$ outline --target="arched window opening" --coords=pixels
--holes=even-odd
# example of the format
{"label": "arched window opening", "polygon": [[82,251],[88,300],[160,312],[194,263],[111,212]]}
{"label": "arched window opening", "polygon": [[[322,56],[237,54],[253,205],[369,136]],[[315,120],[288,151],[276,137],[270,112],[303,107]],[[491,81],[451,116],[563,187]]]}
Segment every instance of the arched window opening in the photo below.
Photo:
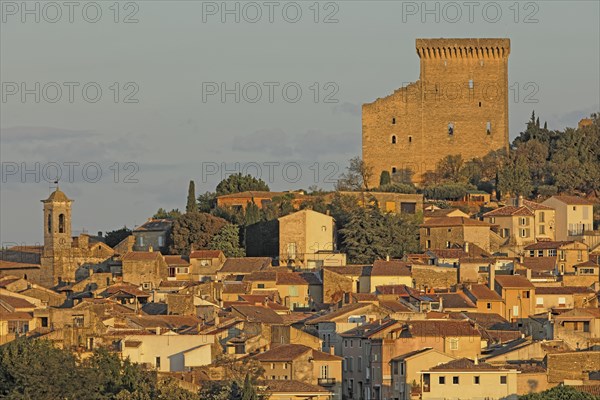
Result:
{"label": "arched window opening", "polygon": [[59,217],[59,233],[64,233],[65,231],[65,218],[64,214],[60,214]]}
{"label": "arched window opening", "polygon": [[52,233],[52,215],[50,212],[47,217],[47,231],[48,233]]}
{"label": "arched window opening", "polygon": [[397,139],[395,135],[393,135],[391,139],[391,143],[394,144],[398,143],[397,142]]}

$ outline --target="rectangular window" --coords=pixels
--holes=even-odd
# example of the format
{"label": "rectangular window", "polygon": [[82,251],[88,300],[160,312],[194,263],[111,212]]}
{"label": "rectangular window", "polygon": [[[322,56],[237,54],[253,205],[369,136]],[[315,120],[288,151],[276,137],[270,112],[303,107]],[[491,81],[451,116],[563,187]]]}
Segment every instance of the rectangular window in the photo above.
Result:
{"label": "rectangular window", "polygon": [[456,338],[451,338],[450,341],[450,349],[453,350],[458,350],[458,346],[459,340]]}
{"label": "rectangular window", "polygon": [[540,296],[536,297],[536,305],[543,306],[544,302],[544,301],[543,297],[538,297]]}
{"label": "rectangular window", "polygon": [[445,376],[441,376],[438,378],[438,382],[440,385],[444,385],[445,383]]}
{"label": "rectangular window", "polygon": [[158,239],[158,245],[159,247],[163,247],[164,245],[164,238],[163,236],[159,236]]}
{"label": "rectangular window", "polygon": [[298,295],[298,290],[297,286],[293,285],[290,285],[289,288],[289,296],[292,297],[297,297]]}
{"label": "rectangular window", "polygon": [[398,366],[399,362],[393,362],[393,373],[394,375],[398,375],[399,371],[399,370]]}
{"label": "rectangular window", "polygon": [[322,365],[320,369],[320,378],[325,378],[323,379],[329,378],[328,369],[328,365]]}
{"label": "rectangular window", "polygon": [[583,207],[583,219],[588,219],[590,214],[590,212],[589,212],[592,207],[584,206]]}
{"label": "rectangular window", "polygon": [[357,370],[360,372],[362,372],[362,357],[360,356],[358,357],[357,366]]}
{"label": "rectangular window", "polygon": [[565,261],[566,259],[566,255],[564,250],[560,250],[559,255],[560,255],[560,259],[561,261]]}
{"label": "rectangular window", "polygon": [[501,376],[500,379],[500,383],[503,384],[507,384],[507,376]]}
{"label": "rectangular window", "polygon": [[457,376],[453,376],[452,380],[454,385],[458,385],[459,383],[459,377]]}
{"label": "rectangular window", "polygon": [[566,298],[564,297],[560,297],[559,296],[558,301],[559,306],[565,306],[566,304]]}
{"label": "rectangular window", "polygon": [[582,250],[578,250],[578,256],[577,260],[580,261],[584,260],[583,259],[583,254]]}
{"label": "rectangular window", "polygon": [[400,365],[400,375],[404,375],[404,362],[401,362]]}
{"label": "rectangular window", "polygon": [[161,365],[161,358],[162,357],[159,356],[155,357],[155,365],[157,369],[160,369]]}
{"label": "rectangular window", "polygon": [[543,250],[538,250],[538,252],[537,256],[539,257],[543,257]]}
{"label": "rectangular window", "polygon": [[489,120],[486,124],[486,132],[488,135],[491,134],[492,126],[491,128],[491,123]]}
{"label": "rectangular window", "polygon": [[486,307],[488,310],[492,308],[492,304],[488,302],[486,305]]}
{"label": "rectangular window", "polygon": [[545,235],[545,225],[539,225],[539,233],[543,235],[544,233]]}
{"label": "rectangular window", "polygon": [[535,250],[530,250],[529,252],[529,256],[531,257],[535,257]]}
{"label": "rectangular window", "polygon": [[479,385],[480,383],[480,378],[479,376],[475,376],[474,379],[474,383],[475,385]]}
{"label": "rectangular window", "polygon": [[257,286],[257,288],[261,289],[265,288],[265,284],[263,283],[258,283]]}
{"label": "rectangular window", "polygon": [[427,240],[426,243],[426,248],[429,249],[431,248],[431,240]]}
{"label": "rectangular window", "polygon": [[448,134],[449,136],[453,136],[454,134],[454,123],[449,123],[448,126]]}
{"label": "rectangular window", "polygon": [[519,314],[519,307],[517,306],[513,306],[513,316],[518,316]]}
{"label": "rectangular window", "polygon": [[545,221],[545,211],[544,213],[543,211],[539,213],[539,222],[544,223]]}
{"label": "rectangular window", "polygon": [[551,249],[549,250],[548,251],[548,256],[555,257],[556,257],[557,254],[556,249]]}
{"label": "rectangular window", "polygon": [[524,298],[528,298],[526,299],[530,298],[530,291],[523,291],[522,293],[522,297]]}

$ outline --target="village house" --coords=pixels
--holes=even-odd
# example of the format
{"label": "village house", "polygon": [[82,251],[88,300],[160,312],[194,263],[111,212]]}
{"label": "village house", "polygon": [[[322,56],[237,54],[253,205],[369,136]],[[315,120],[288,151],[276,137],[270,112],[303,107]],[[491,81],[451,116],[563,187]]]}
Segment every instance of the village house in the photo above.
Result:
{"label": "village house", "polygon": [[232,280],[237,280],[256,271],[262,270],[272,265],[272,259],[269,257],[241,257],[237,258],[227,258],[221,269],[217,271],[217,280],[222,281],[231,279]]}
{"label": "village house", "polygon": [[498,233],[505,241],[501,248],[508,251],[512,254],[517,255],[521,253],[524,246],[538,241],[547,240],[554,240],[555,212],[553,208],[520,198],[516,206],[505,206],[488,212],[483,215],[485,221],[497,226]]}
{"label": "village house", "polygon": [[132,234],[135,239],[133,250],[146,252],[152,249],[159,251],[164,254],[168,254],[169,239],[172,231],[173,220],[167,219],[156,219],[150,218],[148,221],[133,230]]}
{"label": "village house", "polygon": [[[581,263],[589,260],[588,250],[588,246],[583,243],[575,241],[541,241],[524,247],[524,251],[525,259],[535,257],[550,257],[546,260],[556,259],[557,273],[561,275],[575,273],[574,266]],[[524,260],[525,265],[527,265],[527,260]]]}
{"label": "village house", "polygon": [[473,243],[489,253],[492,249],[490,238],[492,224],[486,222],[464,217],[443,217],[430,219],[420,225],[420,237],[421,247],[423,250],[452,248],[456,244],[463,246],[465,242]]}
{"label": "village house", "polygon": [[586,349],[598,344],[600,337],[600,308],[575,308],[558,315],[554,317],[553,334],[553,338],[562,340],[569,344],[574,349]]}
{"label": "village house", "polygon": [[189,370],[194,367],[199,367],[205,365],[209,365],[212,361],[212,353],[211,346],[214,341],[214,336],[204,335],[180,335],[173,333],[169,333],[161,334],[159,333],[155,335],[130,335],[121,340],[119,345],[122,358],[128,359],[132,362],[147,365],[150,369],[154,369],[161,372],[172,372]]}
{"label": "village house", "polygon": [[340,191],[339,194],[343,196],[351,196],[357,199],[359,205],[364,206],[368,204],[376,203],[382,211],[386,212],[408,214],[415,214],[423,212],[423,206],[424,198],[422,194],[408,194],[388,192],[375,192],[377,191],[362,192],[356,191],[350,192]]}
{"label": "village house", "polygon": [[426,347],[421,349],[412,351],[395,357],[391,359],[392,373],[391,398],[401,400],[410,400],[421,392],[421,384],[420,386],[421,376],[420,371],[426,370],[439,364],[453,360],[454,358],[440,351],[430,347]]}
{"label": "village house", "polygon": [[226,260],[224,253],[220,250],[192,250],[189,255],[190,267],[190,272],[193,280],[201,281],[206,279],[215,278],[217,272],[224,264]]}
{"label": "village house", "polygon": [[514,400],[518,399],[517,390],[517,376],[518,372],[516,369],[497,366],[481,362],[477,358],[473,360],[465,358],[460,358],[422,371],[421,388],[421,399],[426,400],[440,400],[448,398],[484,398]]}
{"label": "village house", "polygon": [[587,231],[593,231],[593,203],[586,199],[575,196],[558,195],[560,196],[552,196],[541,204],[551,207],[555,210],[556,227],[555,228],[555,240],[559,241],[580,240]]}
{"label": "village house", "polygon": [[239,210],[245,210],[248,204],[252,203],[260,209],[263,209],[277,199],[286,197],[290,199],[293,206],[298,209],[306,197],[302,191],[296,192],[280,192],[258,191],[247,191],[223,195],[217,197],[217,207],[227,208],[228,207]]}
{"label": "village house", "polygon": [[266,352],[255,355],[252,358],[260,362],[264,370],[264,378],[270,380],[295,380],[306,383],[320,386],[334,393],[334,398],[341,398],[342,366],[342,358],[334,355],[316,350],[310,347],[299,344],[287,344],[275,346]]}
{"label": "village house", "polygon": [[139,252],[136,251],[125,254],[122,258],[122,277],[123,281],[137,285],[141,285],[143,290],[150,290],[158,287],[162,280],[167,280],[169,271],[167,263],[164,256],[159,251]]}
{"label": "village house", "polygon": [[482,313],[498,314],[499,315],[503,314],[503,299],[497,292],[491,289],[487,285],[479,284],[473,284],[465,288],[465,293],[476,305],[477,312]]}
{"label": "village house", "polygon": [[556,308],[559,309],[568,309],[590,307],[594,308],[598,306],[598,300],[595,291],[589,287],[577,286],[536,286],[536,305],[535,312],[539,313],[551,311]]}
{"label": "village house", "polygon": [[494,290],[503,298],[503,305],[502,316],[507,320],[512,322],[521,319],[526,318],[531,314],[535,314],[535,287],[526,277],[514,275],[508,275],[504,276],[496,276],[495,281]]}
{"label": "village house", "polygon": [[305,209],[279,218],[279,261],[281,265],[297,266],[304,269],[314,269],[326,266],[341,266],[346,264],[346,255],[336,251],[336,238],[335,223],[332,217],[309,209]]}

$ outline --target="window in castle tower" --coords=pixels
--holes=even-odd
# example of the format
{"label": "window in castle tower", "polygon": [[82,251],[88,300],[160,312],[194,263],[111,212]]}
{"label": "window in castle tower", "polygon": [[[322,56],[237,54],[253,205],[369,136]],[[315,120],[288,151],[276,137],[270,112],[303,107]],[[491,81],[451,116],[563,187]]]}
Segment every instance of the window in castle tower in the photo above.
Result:
{"label": "window in castle tower", "polygon": [[479,101],[479,107],[483,106],[482,105],[481,101],[480,103]]}
{"label": "window in castle tower", "polygon": [[49,212],[47,219],[47,229],[48,233],[52,233],[52,216]]}
{"label": "window in castle tower", "polygon": [[397,139],[395,135],[393,135],[391,139],[391,143],[394,144],[398,143],[397,142]]}
{"label": "window in castle tower", "polygon": [[469,81],[469,89],[473,89],[474,87],[474,83],[472,79],[470,80]]}
{"label": "window in castle tower", "polygon": [[408,138],[408,142],[411,143],[412,143],[412,136],[409,136]]}
{"label": "window in castle tower", "polygon": [[454,133],[454,125],[453,123],[449,123],[448,126],[448,135],[452,136]]}
{"label": "window in castle tower", "polygon": [[65,218],[64,214],[60,214],[59,217],[59,233],[64,233],[65,229]]}
{"label": "window in castle tower", "polygon": [[392,170],[392,174],[395,174],[397,172],[397,168],[396,167],[392,167],[391,170]]}
{"label": "window in castle tower", "polygon": [[489,121],[487,121],[486,126],[486,131],[489,136],[491,133],[491,122]]}
{"label": "window in castle tower", "polygon": [[392,124],[396,124],[396,119],[394,118],[392,118]]}

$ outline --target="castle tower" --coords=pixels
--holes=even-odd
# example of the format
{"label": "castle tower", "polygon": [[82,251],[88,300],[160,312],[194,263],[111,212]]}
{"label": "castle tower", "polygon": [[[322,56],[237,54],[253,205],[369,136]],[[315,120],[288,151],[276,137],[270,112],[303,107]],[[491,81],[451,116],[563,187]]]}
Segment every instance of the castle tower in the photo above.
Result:
{"label": "castle tower", "polygon": [[362,121],[363,129],[363,161],[374,169],[370,187],[377,187],[381,171],[398,172],[408,169],[412,171],[414,183],[420,183],[424,173],[435,169],[436,164],[446,156],[460,154],[464,161],[484,156],[491,151],[508,148],[508,61],[510,50],[510,39],[416,39],[416,50],[420,60],[420,79],[397,90],[393,94],[363,105]]}
{"label": "castle tower", "polygon": [[71,249],[72,244],[71,229],[71,207],[73,200],[69,199],[58,187],[46,200],[42,200],[43,205],[44,223],[44,248],[43,252],[44,256],[49,257],[56,256],[66,251]]}

